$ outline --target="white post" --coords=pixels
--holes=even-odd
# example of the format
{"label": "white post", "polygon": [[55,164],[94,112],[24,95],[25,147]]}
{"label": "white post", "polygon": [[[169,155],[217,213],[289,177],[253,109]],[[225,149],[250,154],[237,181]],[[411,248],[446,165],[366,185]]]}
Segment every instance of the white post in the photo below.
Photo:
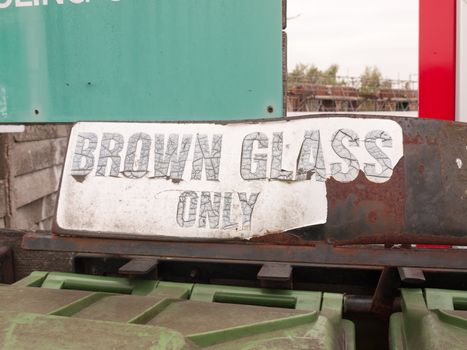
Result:
{"label": "white post", "polygon": [[467,0],[457,0],[457,70],[456,79],[457,83],[456,102],[456,120],[458,121],[467,122]]}

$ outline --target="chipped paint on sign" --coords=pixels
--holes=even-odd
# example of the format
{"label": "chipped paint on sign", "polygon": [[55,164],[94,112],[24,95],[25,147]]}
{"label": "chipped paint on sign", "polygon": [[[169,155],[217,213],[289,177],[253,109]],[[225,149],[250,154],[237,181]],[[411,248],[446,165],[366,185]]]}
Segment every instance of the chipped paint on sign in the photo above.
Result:
{"label": "chipped paint on sign", "polygon": [[402,129],[395,121],[345,118],[315,118],[257,123],[238,123],[223,125],[211,123],[79,123],[74,126],[70,139],[61,187],[56,220],[59,232],[79,234],[162,236],[192,238],[247,239],[265,234],[325,223],[327,218],[326,179],[332,177],[339,182],[353,182],[361,170],[371,182],[382,183],[390,179],[393,169],[403,155]]}

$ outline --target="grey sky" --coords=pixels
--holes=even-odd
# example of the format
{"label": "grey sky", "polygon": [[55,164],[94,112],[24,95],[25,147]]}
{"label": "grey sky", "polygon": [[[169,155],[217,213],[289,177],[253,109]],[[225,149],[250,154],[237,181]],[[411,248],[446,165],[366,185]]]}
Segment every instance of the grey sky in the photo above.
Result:
{"label": "grey sky", "polygon": [[321,69],[327,68],[331,63],[336,63],[340,66],[339,75],[359,76],[366,65],[375,65],[379,67],[384,77],[394,79],[409,79],[410,74],[412,79],[417,79],[418,67],[418,0],[288,0],[288,66],[290,70],[298,63],[316,64]]}

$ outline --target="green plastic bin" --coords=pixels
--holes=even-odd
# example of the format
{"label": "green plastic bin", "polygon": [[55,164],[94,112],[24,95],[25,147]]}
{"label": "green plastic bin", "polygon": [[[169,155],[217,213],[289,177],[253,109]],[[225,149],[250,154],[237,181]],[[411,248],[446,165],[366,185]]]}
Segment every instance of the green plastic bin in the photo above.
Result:
{"label": "green plastic bin", "polygon": [[448,350],[457,349],[462,350],[467,348],[467,291],[442,290],[438,289],[402,289],[402,313],[397,313],[392,315],[390,321],[390,349],[395,350],[403,349],[408,350],[439,349]]}
{"label": "green plastic bin", "polygon": [[36,272],[13,285],[0,287],[0,343],[4,349],[52,349],[56,348],[77,349],[102,348],[127,349],[289,349],[355,349],[354,327],[352,322],[342,319],[343,295],[339,294],[305,291],[275,290],[226,286],[177,283],[59,273]]}

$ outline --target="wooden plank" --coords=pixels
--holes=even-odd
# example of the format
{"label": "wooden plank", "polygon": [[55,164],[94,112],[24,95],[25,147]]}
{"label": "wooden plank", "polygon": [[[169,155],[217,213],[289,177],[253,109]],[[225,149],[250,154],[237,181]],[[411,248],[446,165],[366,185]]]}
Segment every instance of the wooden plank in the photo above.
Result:
{"label": "wooden plank", "polygon": [[282,34],[282,77],[283,99],[283,115],[286,116],[287,114],[287,98],[288,86],[287,82],[288,74],[288,54],[287,56],[288,39],[287,32],[283,31]]}
{"label": "wooden plank", "polygon": [[52,139],[66,137],[68,136],[70,131],[71,127],[70,125],[27,125],[24,132],[22,133],[15,134],[14,138],[16,142],[22,142],[37,141],[47,139]]}
{"label": "wooden plank", "polygon": [[57,197],[57,192],[47,196],[39,199],[24,206],[20,208],[16,209],[11,218],[11,227],[18,229],[32,230],[35,229],[44,229],[41,227],[45,227],[49,226],[48,223],[43,224],[43,221],[51,219],[53,217],[55,210],[55,205]]}
{"label": "wooden plank", "polygon": [[12,136],[7,134],[0,134],[0,179],[6,179],[9,173],[9,165],[8,160],[7,151],[9,148],[10,141],[12,138]]}
{"label": "wooden plank", "polygon": [[7,213],[7,200],[5,188],[5,181],[1,180],[3,181],[0,181],[0,217],[4,217]]}
{"label": "wooden plank", "polygon": [[37,141],[17,143],[13,143],[11,157],[11,162],[14,176],[22,175],[47,168],[57,165],[63,164],[66,151],[67,138],[60,138],[58,139],[50,139]]}
{"label": "wooden plank", "polygon": [[43,203],[42,210],[42,215],[41,220],[43,220],[47,219],[51,217],[55,214],[56,203],[58,195],[58,191],[50,195],[45,197],[42,199]]}
{"label": "wooden plank", "polygon": [[282,29],[284,29],[285,30],[287,26],[287,0],[282,0]]}
{"label": "wooden plank", "polygon": [[29,174],[19,176],[14,179],[14,185],[12,186],[14,198],[14,203],[17,209],[19,208],[57,191],[61,172],[61,166],[56,166],[45,169]]}
{"label": "wooden plank", "polygon": [[16,229],[33,230],[37,230],[39,227],[38,223],[40,222],[41,207],[38,205],[43,201],[37,200],[21,208],[14,212],[10,220],[10,226]]}
{"label": "wooden plank", "polygon": [[53,217],[50,217],[44,220],[39,223],[39,230],[44,231],[50,231],[52,227],[53,219]]}

